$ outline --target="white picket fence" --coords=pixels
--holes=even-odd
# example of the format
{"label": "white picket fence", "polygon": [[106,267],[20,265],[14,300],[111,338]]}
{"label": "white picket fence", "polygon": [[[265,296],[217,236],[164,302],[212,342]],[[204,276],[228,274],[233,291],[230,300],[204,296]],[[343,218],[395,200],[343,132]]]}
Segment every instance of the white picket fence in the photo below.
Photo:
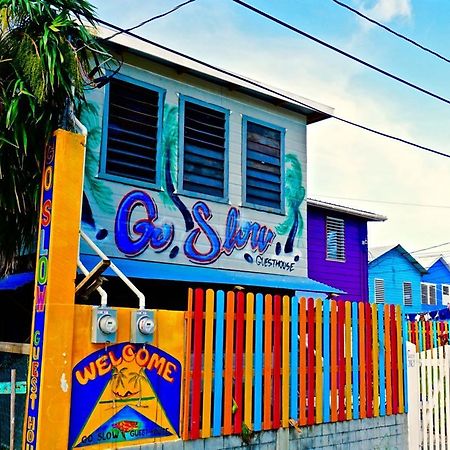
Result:
{"label": "white picket fence", "polygon": [[409,449],[438,450],[450,449],[450,345],[444,346],[416,353],[415,345],[408,342],[408,395],[409,409],[408,413],[409,435]]}

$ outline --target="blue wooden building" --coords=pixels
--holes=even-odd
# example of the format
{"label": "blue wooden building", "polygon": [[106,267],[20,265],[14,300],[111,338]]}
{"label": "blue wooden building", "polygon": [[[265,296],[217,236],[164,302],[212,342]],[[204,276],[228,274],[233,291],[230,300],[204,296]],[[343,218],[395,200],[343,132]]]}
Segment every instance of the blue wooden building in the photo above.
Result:
{"label": "blue wooden building", "polygon": [[438,308],[448,306],[450,303],[450,267],[443,257],[441,256],[428,268],[427,273],[422,276],[422,285],[421,289],[422,293],[422,299],[425,301],[430,295],[435,295]]}
{"label": "blue wooden building", "polygon": [[407,313],[412,313],[437,309],[436,297],[431,290],[427,291],[427,296],[423,297],[422,277],[428,272],[411,254],[400,245],[390,247],[383,247],[371,249],[369,253],[370,262],[368,267],[369,273],[369,298],[371,302],[380,303],[398,304],[403,305],[403,310]]}

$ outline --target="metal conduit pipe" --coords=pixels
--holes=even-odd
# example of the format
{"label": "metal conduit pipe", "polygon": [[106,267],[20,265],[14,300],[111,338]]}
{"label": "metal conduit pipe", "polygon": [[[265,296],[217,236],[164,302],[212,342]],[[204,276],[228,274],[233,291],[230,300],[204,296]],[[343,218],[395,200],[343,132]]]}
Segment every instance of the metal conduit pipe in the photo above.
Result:
{"label": "metal conduit pipe", "polygon": [[[106,308],[107,304],[107,292],[100,286],[96,288],[96,289],[100,296],[101,300],[101,306]],[[79,268],[85,276],[89,275],[89,273],[88,269],[84,266],[80,260],[81,259],[77,259],[77,264]]]}
{"label": "metal conduit pipe", "polygon": [[[129,288],[138,298],[139,302],[139,309],[145,309],[145,295],[140,291],[138,289],[111,260],[109,267]],[[98,256],[104,260],[110,260],[92,240],[80,229],[80,235],[88,245]]]}

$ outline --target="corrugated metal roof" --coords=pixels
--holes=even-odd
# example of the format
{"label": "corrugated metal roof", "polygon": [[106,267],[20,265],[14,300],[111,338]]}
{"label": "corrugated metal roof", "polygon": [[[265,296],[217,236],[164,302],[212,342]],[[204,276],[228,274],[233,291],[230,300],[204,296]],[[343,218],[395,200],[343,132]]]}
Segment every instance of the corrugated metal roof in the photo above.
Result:
{"label": "corrugated metal roof", "polygon": [[334,211],[351,215],[359,217],[364,218],[370,221],[383,221],[387,220],[387,217],[374,213],[345,206],[335,204],[315,199],[307,198],[307,205],[323,209]]}
{"label": "corrugated metal roof", "polygon": [[[197,77],[269,102],[283,108],[305,115],[309,124],[329,118],[333,112],[333,108],[300,96],[232,72],[223,68],[226,73],[221,72],[221,68],[215,68],[211,65],[205,65],[185,57],[181,53],[157,43],[144,38],[146,42],[131,33],[123,33],[109,39],[107,43],[127,48],[131,52],[164,65],[173,67],[182,72],[189,73]],[[103,40],[117,32],[99,25],[94,33]]]}

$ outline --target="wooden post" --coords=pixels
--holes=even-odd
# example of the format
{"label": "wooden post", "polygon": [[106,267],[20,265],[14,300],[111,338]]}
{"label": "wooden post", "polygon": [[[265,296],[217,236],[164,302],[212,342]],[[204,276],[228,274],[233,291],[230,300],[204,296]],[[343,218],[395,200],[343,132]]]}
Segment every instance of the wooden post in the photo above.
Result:
{"label": "wooden post", "polygon": [[16,369],[11,369],[11,385],[10,408],[10,450],[14,450],[15,432],[15,410],[16,388]]}

